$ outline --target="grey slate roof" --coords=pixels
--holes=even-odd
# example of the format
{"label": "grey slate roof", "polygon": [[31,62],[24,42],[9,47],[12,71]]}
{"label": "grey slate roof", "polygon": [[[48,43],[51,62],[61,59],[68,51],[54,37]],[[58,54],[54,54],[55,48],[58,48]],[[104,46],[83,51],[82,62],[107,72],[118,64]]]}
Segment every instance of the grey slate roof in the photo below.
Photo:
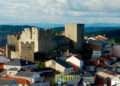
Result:
{"label": "grey slate roof", "polygon": [[17,73],[16,76],[28,77],[32,78],[30,77],[34,77],[32,76],[36,73],[35,72],[25,71],[21,71]]}
{"label": "grey slate roof", "polygon": [[3,56],[0,56],[0,63],[6,63],[10,61],[7,57]]}
{"label": "grey slate roof", "polygon": [[18,59],[13,59],[9,62],[5,64],[8,65],[17,66],[21,66],[32,65],[33,63],[29,61]]}
{"label": "grey slate roof", "polygon": [[0,86],[12,86],[17,84],[18,83],[14,80],[4,80],[0,79]]}
{"label": "grey slate roof", "polygon": [[84,76],[83,78],[85,82],[95,83],[94,82],[94,76]]}

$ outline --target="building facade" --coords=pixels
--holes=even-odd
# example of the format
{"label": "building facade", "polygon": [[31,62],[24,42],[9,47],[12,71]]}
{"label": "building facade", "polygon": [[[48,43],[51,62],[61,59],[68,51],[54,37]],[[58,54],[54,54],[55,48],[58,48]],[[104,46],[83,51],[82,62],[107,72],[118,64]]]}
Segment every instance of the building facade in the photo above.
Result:
{"label": "building facade", "polygon": [[54,49],[54,48],[56,45],[56,44],[53,39],[54,36],[51,30],[43,30],[33,27],[31,28],[26,28],[20,33],[22,34],[16,35],[9,35],[7,38],[6,52],[6,56],[12,58],[12,59],[14,58],[23,59],[31,61],[34,61],[34,53],[38,52],[41,53],[47,53]]}
{"label": "building facade", "polygon": [[73,41],[73,42],[75,46],[75,48],[80,47],[84,37],[84,24],[65,24],[65,36],[68,38],[72,41]]}

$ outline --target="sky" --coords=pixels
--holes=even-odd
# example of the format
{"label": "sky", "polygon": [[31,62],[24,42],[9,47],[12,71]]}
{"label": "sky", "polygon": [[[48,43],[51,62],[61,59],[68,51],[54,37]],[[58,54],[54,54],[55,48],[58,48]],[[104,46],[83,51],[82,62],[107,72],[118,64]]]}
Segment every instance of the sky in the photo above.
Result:
{"label": "sky", "polygon": [[0,0],[0,24],[21,24],[44,23],[53,23],[57,24],[72,23],[77,23],[94,24],[100,24],[98,23],[107,24],[120,24],[120,0]]}

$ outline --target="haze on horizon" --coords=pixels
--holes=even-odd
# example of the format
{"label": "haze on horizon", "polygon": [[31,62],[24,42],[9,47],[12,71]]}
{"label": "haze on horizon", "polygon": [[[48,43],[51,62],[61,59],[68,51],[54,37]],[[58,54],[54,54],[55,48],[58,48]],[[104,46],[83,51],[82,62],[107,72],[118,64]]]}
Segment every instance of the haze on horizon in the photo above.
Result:
{"label": "haze on horizon", "polygon": [[111,25],[111,24],[115,25],[119,25],[120,23],[120,4],[119,6],[120,0],[1,0],[0,3],[0,24],[19,24],[43,23],[53,23],[57,24],[72,23],[76,23],[95,24],[107,24]]}

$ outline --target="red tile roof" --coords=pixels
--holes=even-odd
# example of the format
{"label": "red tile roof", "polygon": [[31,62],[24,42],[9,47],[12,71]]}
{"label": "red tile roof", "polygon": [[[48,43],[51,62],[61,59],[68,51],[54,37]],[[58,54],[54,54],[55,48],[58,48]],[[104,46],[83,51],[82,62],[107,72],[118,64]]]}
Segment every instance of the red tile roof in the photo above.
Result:
{"label": "red tile roof", "polygon": [[4,64],[0,63],[0,69],[3,70],[4,68]]}
{"label": "red tile roof", "polygon": [[5,52],[5,48],[0,48],[0,52]]}
{"label": "red tile roof", "polygon": [[2,79],[7,80],[17,80],[15,81],[19,84],[25,85],[25,84],[29,85],[31,82],[25,79],[21,78],[12,77],[7,75],[8,76],[2,77]]}

